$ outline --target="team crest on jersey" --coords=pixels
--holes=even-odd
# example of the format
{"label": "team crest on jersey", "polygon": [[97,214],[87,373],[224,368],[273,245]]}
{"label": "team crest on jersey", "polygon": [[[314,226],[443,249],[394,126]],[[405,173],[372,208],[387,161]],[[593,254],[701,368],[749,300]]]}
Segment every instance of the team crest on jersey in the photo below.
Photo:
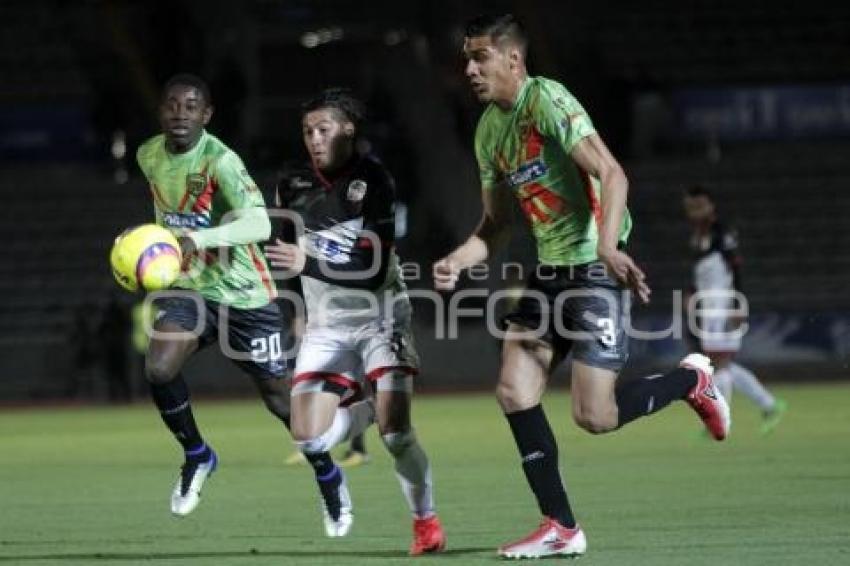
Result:
{"label": "team crest on jersey", "polygon": [[186,178],[186,182],[187,190],[192,196],[197,197],[202,193],[208,182],[206,175],[202,174],[189,174]]}
{"label": "team crest on jersey", "polygon": [[347,198],[349,201],[356,202],[362,201],[365,196],[367,189],[367,184],[364,180],[356,179],[349,184],[347,191]]}

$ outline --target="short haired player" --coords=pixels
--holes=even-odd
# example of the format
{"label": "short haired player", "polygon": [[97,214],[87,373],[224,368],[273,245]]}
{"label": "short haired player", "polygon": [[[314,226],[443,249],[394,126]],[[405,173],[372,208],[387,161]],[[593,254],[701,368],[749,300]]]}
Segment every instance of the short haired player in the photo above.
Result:
{"label": "short haired player", "polygon": [[627,181],[625,174],[600,137],[583,107],[563,85],[546,77],[529,77],[525,65],[527,38],[519,22],[509,15],[480,17],[468,23],[463,47],[467,78],[476,97],[487,105],[479,121],[474,141],[482,186],[483,214],[478,226],[468,240],[434,265],[435,286],[443,290],[454,290],[461,270],[488,259],[510,227],[510,198],[517,198],[537,242],[538,264],[515,310],[506,317],[508,333],[503,345],[497,396],[519,450],[522,466],[543,517],[540,526],[528,536],[500,547],[499,555],[510,558],[580,555],[586,551],[586,537],[574,516],[558,468],[558,448],[540,401],[551,369],[571,351],[572,414],[579,427],[595,434],[613,431],[638,418],[658,411],[677,399],[688,401],[718,441],[726,436],[729,426],[728,408],[712,383],[709,359],[697,354],[684,358],[679,367],[657,377],[622,381],[617,378],[627,358],[628,289],[647,302],[650,291],[643,273],[624,249],[633,223],[626,207]]}
{"label": "short haired player", "polygon": [[[275,290],[265,258],[259,245],[270,236],[270,223],[262,196],[238,155],[205,129],[214,112],[208,84],[197,76],[180,73],[166,82],[160,95],[159,118],[162,133],[144,142],[137,151],[137,161],[149,183],[157,223],[172,230],[178,237],[184,260],[184,270],[173,289],[156,300],[158,312],[145,362],[145,372],[154,402],[165,424],[185,452],[185,459],[169,500],[172,513],[185,517],[197,507],[204,483],[217,467],[218,455],[203,438],[194,417],[186,383],[181,372],[186,361],[200,349],[216,342],[233,356],[236,364],[250,375],[269,411],[289,427],[289,387],[284,381],[288,361],[283,357],[281,333],[286,326],[274,301]],[[319,482],[326,507],[339,507],[339,494]],[[310,455],[318,477],[329,460],[325,454]]]}
{"label": "short haired player", "polygon": [[[311,161],[300,184],[295,182],[281,199],[284,207],[298,214],[304,226],[297,243],[276,242],[265,249],[272,265],[300,273],[306,303],[307,323],[297,358],[292,395],[293,435],[305,455],[322,452],[360,432],[373,418],[363,407],[340,407],[349,390],[360,387],[363,375],[375,385],[376,422],[383,442],[394,460],[396,473],[413,518],[414,537],[409,553],[415,555],[444,550],[446,537],[435,511],[430,464],[413,428],[410,413],[414,376],[419,370],[411,329],[411,308],[394,249],[395,186],[386,168],[374,156],[357,151],[356,141],[364,114],[363,105],[345,89],[327,89],[302,107],[302,135]],[[346,534],[353,518],[348,514],[338,520],[339,533]]]}

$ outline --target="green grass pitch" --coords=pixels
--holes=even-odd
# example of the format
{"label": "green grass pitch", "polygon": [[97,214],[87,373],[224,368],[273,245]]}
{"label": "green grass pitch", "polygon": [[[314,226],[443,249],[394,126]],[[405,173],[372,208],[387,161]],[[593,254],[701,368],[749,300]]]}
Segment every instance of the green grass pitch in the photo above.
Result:
{"label": "green grass pitch", "polygon": [[[221,466],[206,486],[202,505],[187,519],[175,519],[168,513],[168,496],[179,465],[179,454],[152,407],[5,409],[0,416],[0,563],[29,565],[114,564],[184,565],[409,564],[410,520],[389,461],[373,430],[367,437],[374,461],[348,473],[355,505],[355,524],[348,539],[324,539],[312,477],[307,468],[281,465],[291,448],[287,436],[257,401],[219,402],[196,401],[196,415],[207,439],[220,454]],[[744,398],[736,398],[731,439],[717,444],[700,437],[698,421],[683,403],[613,434],[594,437],[578,430],[569,419],[569,398],[561,391],[551,393],[544,403],[559,439],[563,472],[577,516],[588,534],[589,550],[580,565],[850,565],[850,385],[817,385],[778,388],[791,408],[775,433],[763,437],[758,434],[759,415]],[[422,563],[495,564],[495,547],[529,532],[539,520],[508,430],[491,395],[419,397],[414,408],[418,433],[432,460],[438,508],[450,539],[448,554],[416,560]]]}

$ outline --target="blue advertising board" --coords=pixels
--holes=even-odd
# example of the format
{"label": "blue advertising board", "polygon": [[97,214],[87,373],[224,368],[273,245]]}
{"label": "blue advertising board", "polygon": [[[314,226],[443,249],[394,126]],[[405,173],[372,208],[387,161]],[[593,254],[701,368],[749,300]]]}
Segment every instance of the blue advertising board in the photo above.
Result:
{"label": "blue advertising board", "polygon": [[671,98],[678,135],[685,138],[738,140],[822,138],[850,136],[850,83],[817,85],[791,85],[752,87],[732,87],[683,89],[674,91]]}

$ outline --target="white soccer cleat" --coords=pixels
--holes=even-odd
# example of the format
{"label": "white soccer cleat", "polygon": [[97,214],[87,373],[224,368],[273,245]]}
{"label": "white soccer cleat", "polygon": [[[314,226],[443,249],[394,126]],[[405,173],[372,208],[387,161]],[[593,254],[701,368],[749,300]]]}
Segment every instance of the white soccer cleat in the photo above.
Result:
{"label": "white soccer cleat", "polygon": [[325,501],[322,501],[322,512],[326,535],[331,538],[344,537],[349,533],[353,523],[353,510],[352,503],[345,476],[340,469],[341,478],[341,482],[337,490],[339,501],[339,509],[338,516],[334,518]]}
{"label": "white soccer cleat", "polygon": [[587,545],[586,538],[581,528],[577,525],[572,529],[562,526],[555,520],[544,516],[539,528],[523,539],[503,546],[498,549],[499,556],[510,559],[541,558],[558,556],[575,557],[582,555],[586,552]]}
{"label": "white soccer cleat", "polygon": [[716,386],[712,378],[714,371],[709,358],[701,354],[695,353],[686,356],[678,366],[696,371],[698,375],[697,383],[686,396],[685,401],[693,408],[705,425],[712,437],[718,441],[723,440],[728,436],[731,426],[731,412],[727,402]]}
{"label": "white soccer cleat", "polygon": [[200,503],[201,490],[207,478],[215,471],[218,461],[216,453],[210,449],[210,456],[207,461],[198,463],[188,459],[181,468],[181,472],[171,496],[171,512],[177,516],[185,516],[191,513]]}

